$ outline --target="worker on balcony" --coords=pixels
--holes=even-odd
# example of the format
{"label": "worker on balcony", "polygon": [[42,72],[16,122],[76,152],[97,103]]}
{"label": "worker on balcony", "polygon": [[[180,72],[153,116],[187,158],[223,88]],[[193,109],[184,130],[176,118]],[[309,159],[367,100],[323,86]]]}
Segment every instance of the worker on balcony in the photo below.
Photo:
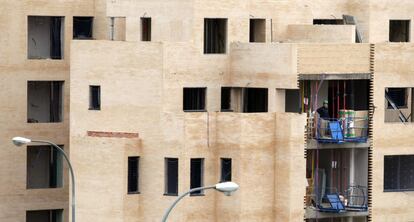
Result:
{"label": "worker on balcony", "polygon": [[330,117],[328,107],[328,100],[324,100],[323,105],[323,106],[317,109],[317,113],[319,114],[319,117],[325,120],[328,120]]}
{"label": "worker on balcony", "polygon": [[328,128],[328,125],[330,117],[328,107],[328,100],[324,100],[323,105],[323,106],[317,109],[317,113],[319,114],[319,119],[320,123],[318,125],[318,132],[320,137],[326,138],[330,136],[330,132]]}

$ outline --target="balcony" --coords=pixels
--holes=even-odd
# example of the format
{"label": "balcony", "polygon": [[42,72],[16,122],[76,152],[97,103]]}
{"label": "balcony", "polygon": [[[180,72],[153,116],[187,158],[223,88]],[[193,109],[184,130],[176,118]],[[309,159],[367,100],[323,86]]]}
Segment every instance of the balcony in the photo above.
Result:
{"label": "balcony", "polygon": [[336,118],[324,118],[326,119],[312,117],[308,119],[307,133],[308,139],[315,139],[318,143],[327,144],[361,143],[367,143],[368,137],[368,127],[369,121],[367,117],[354,117],[351,112],[350,116],[346,116],[346,113],[344,117]]}

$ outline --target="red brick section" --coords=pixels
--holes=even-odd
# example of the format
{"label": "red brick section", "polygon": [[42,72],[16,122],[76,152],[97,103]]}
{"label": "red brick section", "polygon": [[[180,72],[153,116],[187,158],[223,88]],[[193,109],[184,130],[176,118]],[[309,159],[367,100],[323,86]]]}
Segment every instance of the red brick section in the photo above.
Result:
{"label": "red brick section", "polygon": [[87,131],[87,136],[94,137],[101,137],[118,138],[138,138],[139,136],[139,134],[138,133],[134,133],[118,132],[110,132],[92,131]]}

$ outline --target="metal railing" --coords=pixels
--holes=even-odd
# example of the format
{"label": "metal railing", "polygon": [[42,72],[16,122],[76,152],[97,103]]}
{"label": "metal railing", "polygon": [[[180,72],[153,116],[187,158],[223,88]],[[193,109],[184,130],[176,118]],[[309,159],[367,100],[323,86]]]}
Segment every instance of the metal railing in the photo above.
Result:
{"label": "metal railing", "polygon": [[368,118],[354,117],[330,118],[312,118],[308,118],[307,133],[308,139],[315,139],[322,143],[343,143],[348,142],[361,143],[365,143],[368,138],[368,125],[369,123]]}

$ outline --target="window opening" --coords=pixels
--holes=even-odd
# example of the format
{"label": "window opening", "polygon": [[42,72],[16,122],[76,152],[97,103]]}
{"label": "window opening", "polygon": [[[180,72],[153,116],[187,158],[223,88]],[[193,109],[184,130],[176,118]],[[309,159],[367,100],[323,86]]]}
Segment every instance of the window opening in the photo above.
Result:
{"label": "window opening", "polygon": [[141,18],[141,41],[151,41],[151,18]]}
{"label": "window opening", "polygon": [[58,122],[62,122],[63,110],[63,81],[28,81],[27,98],[27,123],[37,123]]}
{"label": "window opening", "polygon": [[343,25],[344,23],[343,19],[314,19],[313,22],[314,25]]}
{"label": "window opening", "polygon": [[227,182],[232,180],[232,159],[230,158],[221,158],[221,175],[220,182]]}
{"label": "window opening", "polygon": [[[62,156],[60,152],[54,148],[50,146],[28,146],[27,151],[27,189],[51,188],[55,188],[62,187],[63,181],[62,173],[63,174]],[[62,149],[63,147],[61,144],[60,146]]]}
{"label": "window opening", "polygon": [[414,155],[396,155],[394,156],[384,156],[384,191],[414,191]]}
{"label": "window opening", "polygon": [[244,102],[244,112],[246,113],[250,113],[267,112],[268,110],[268,89],[266,88],[245,88],[243,92],[244,92],[243,100]]}
{"label": "window opening", "polygon": [[178,195],[178,158],[165,158],[165,195]]}
{"label": "window opening", "polygon": [[42,210],[30,211],[26,211],[26,222],[63,222],[63,209],[57,209],[55,210]]}
{"label": "window opening", "polygon": [[[203,179],[204,163],[204,159],[200,158],[193,158],[195,159],[191,159],[190,174],[191,174],[190,181],[190,187],[191,189],[201,187],[203,187]],[[191,193],[190,195],[198,195],[203,194],[203,193],[202,189],[201,191],[196,191]]]}
{"label": "window opening", "polygon": [[63,59],[63,50],[64,46],[63,42],[64,36],[64,17],[36,16],[28,16],[28,59]]}
{"label": "window opening", "polygon": [[183,88],[183,110],[186,111],[205,111],[206,99],[206,89],[208,88]]}
{"label": "window opening", "polygon": [[93,17],[73,17],[73,39],[92,39],[93,35]]}
{"label": "window opening", "polygon": [[128,194],[140,193],[139,192],[139,157],[128,157]]}
{"label": "window opening", "polygon": [[410,20],[390,20],[389,29],[389,41],[392,42],[409,42],[410,40]]}
{"label": "window opening", "polygon": [[226,53],[227,41],[227,19],[222,19],[214,18],[216,19],[209,18],[205,18],[204,21],[204,53],[207,54],[222,54]]}
{"label": "window opening", "polygon": [[250,19],[250,42],[265,42],[266,40],[266,20],[264,19]]}
{"label": "window opening", "polygon": [[90,97],[89,105],[89,109],[92,110],[100,110],[101,108],[101,93],[100,86],[90,86],[89,89],[90,94],[89,99]]}

